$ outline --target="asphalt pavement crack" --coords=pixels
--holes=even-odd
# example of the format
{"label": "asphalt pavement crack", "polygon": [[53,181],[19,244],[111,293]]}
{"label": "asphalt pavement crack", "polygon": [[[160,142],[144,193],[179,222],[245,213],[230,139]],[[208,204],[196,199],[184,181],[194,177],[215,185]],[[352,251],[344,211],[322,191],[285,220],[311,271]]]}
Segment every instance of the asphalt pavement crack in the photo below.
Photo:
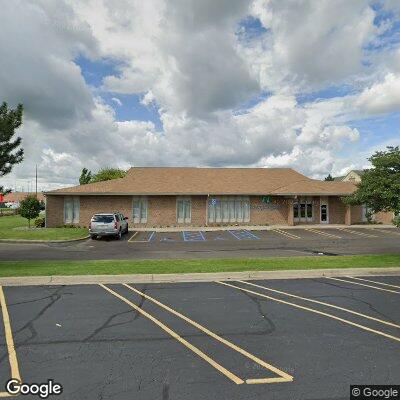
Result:
{"label": "asphalt pavement crack", "polygon": [[133,321],[130,321],[111,324],[110,323],[113,319],[121,315],[134,313],[134,310],[129,310],[121,312],[112,315],[108,317],[104,323],[98,328],[94,330],[95,331],[81,341],[83,342],[87,342],[89,341],[103,330],[107,328],[118,326],[125,325],[131,322]]}

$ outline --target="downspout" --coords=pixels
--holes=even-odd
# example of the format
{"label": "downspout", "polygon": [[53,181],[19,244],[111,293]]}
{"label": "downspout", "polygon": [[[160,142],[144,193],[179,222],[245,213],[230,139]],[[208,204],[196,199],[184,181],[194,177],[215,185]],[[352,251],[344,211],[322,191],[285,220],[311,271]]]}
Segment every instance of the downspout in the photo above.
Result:
{"label": "downspout", "polygon": [[206,220],[205,225],[207,228],[208,224],[208,212],[209,196],[210,196],[208,193],[207,197],[206,206]]}

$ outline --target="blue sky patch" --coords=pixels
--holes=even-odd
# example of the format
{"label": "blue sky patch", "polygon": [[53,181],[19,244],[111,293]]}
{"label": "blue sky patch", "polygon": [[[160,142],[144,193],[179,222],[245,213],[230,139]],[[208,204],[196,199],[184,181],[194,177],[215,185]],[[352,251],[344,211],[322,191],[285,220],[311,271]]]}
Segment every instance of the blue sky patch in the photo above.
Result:
{"label": "blue sky patch", "polygon": [[[157,108],[155,105],[143,106],[140,102],[142,95],[130,94],[108,93],[102,92],[101,96],[106,103],[114,108],[116,115],[116,120],[119,121],[136,120],[153,122],[157,131],[161,131],[163,128]],[[119,105],[116,101],[112,100],[114,98],[118,99],[123,104]]]}
{"label": "blue sky patch", "polygon": [[259,19],[251,16],[239,21],[238,28],[236,34],[240,40],[245,41],[249,41],[262,35],[269,31],[264,27]]}
{"label": "blue sky patch", "polygon": [[114,61],[105,59],[97,61],[92,61],[82,56],[79,56],[73,61],[81,68],[82,74],[87,84],[96,87],[101,87],[103,79],[107,76],[112,75],[119,76],[119,68],[122,64]]}
{"label": "blue sky patch", "polygon": [[354,88],[350,85],[341,85],[337,86],[332,86],[313,92],[305,93],[301,93],[296,96],[296,99],[299,105],[320,100],[346,96],[351,94],[354,92]]}

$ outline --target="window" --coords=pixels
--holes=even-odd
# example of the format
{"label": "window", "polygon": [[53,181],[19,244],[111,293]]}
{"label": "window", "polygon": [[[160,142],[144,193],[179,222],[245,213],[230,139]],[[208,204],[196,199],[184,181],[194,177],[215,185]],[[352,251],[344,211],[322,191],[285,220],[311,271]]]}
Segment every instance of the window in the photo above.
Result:
{"label": "window", "polygon": [[114,220],[114,216],[112,215],[94,215],[92,218],[92,222],[108,223],[112,223]]}
{"label": "window", "polygon": [[293,217],[295,222],[312,222],[313,220],[313,199],[310,197],[300,197],[299,199],[295,199],[295,201],[293,204]]}
{"label": "window", "polygon": [[208,222],[212,223],[225,222],[250,222],[250,202],[248,196],[223,196],[221,197],[210,197],[208,201]]}
{"label": "window", "polygon": [[294,218],[299,218],[299,205],[298,203],[294,203],[293,206],[293,213]]}
{"label": "window", "polygon": [[136,196],[134,197],[133,198],[133,223],[147,223],[148,206],[147,197],[143,196]]}
{"label": "window", "polygon": [[181,198],[177,198],[177,222],[180,223],[190,223],[191,221],[191,200],[190,198],[180,197]]}
{"label": "window", "polygon": [[72,224],[79,223],[79,215],[80,205],[79,196],[68,196],[64,198],[64,223],[68,224]]}

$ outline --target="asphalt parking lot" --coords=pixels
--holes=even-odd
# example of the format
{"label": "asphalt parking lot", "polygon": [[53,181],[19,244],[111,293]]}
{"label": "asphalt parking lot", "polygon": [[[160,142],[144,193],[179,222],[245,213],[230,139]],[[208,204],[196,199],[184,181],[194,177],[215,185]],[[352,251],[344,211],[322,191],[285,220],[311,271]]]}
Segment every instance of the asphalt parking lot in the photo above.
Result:
{"label": "asphalt parking lot", "polygon": [[130,232],[120,241],[110,238],[67,243],[30,244],[12,243],[0,243],[0,260],[89,259],[128,259],[191,258],[241,258],[275,256],[300,256],[326,254],[333,255],[400,253],[400,229],[388,228],[323,228],[311,227],[302,229],[278,229],[259,231],[237,230],[204,232],[203,231],[167,232]]}
{"label": "asphalt parking lot", "polygon": [[0,378],[3,383],[12,376],[19,375],[23,382],[38,383],[53,379],[63,386],[62,399],[257,399],[349,399],[349,384],[398,384],[400,380],[400,276],[359,277],[250,281],[238,281],[199,283],[4,287],[0,293],[2,320],[0,331],[1,351]]}

